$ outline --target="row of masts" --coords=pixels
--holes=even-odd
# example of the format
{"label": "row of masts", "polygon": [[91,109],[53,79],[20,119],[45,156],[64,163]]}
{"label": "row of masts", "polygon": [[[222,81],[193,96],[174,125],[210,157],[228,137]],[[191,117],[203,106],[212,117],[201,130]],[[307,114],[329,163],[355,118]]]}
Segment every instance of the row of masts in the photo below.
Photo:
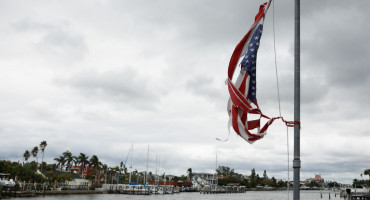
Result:
{"label": "row of masts", "polygon": [[[129,183],[132,183],[133,164],[133,144],[131,144],[131,146],[129,150],[129,153],[127,157],[123,167],[121,170],[124,170],[124,168],[126,165],[127,160],[128,156],[130,156],[129,175]],[[162,164],[162,168],[160,168],[161,164],[161,161],[160,156],[157,155],[156,158],[155,180],[155,182],[156,186],[160,182],[158,173],[160,173],[160,169],[164,169],[165,161],[165,159]],[[148,184],[148,178],[149,160],[150,147],[148,144],[147,155],[147,159],[146,170],[144,174],[144,179],[143,184],[146,185]],[[164,177],[164,182],[166,182],[166,176],[164,172],[163,171]],[[119,184],[119,181],[116,183]]]}

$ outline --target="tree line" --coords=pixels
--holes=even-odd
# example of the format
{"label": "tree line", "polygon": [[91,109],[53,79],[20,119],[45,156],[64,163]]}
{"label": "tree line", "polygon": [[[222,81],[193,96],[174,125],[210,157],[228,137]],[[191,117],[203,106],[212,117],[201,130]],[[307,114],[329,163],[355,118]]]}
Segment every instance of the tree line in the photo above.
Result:
{"label": "tree line", "polygon": [[245,176],[241,174],[235,172],[234,170],[227,166],[219,166],[216,170],[218,177],[218,184],[223,186],[228,184],[231,183],[239,183],[239,184],[247,187],[248,188],[254,188],[258,186],[263,186],[261,187],[267,186],[277,188],[282,188],[287,186],[288,182],[286,181],[281,181],[283,180],[278,181],[274,178],[276,177],[269,178],[267,175],[266,169],[261,177],[255,170],[254,167],[251,171],[251,173],[249,176]]}
{"label": "tree line", "polygon": [[360,174],[361,178],[362,177],[365,175],[369,176],[369,179],[367,180],[361,179],[363,180],[354,179],[353,182],[353,186],[355,187],[364,185],[368,187],[370,187],[370,169],[365,169],[363,173]]}
{"label": "tree line", "polygon": [[[129,181],[134,182],[144,183],[144,177],[149,181],[153,181],[157,178],[152,172],[140,172],[136,169],[133,169],[131,173],[131,180],[129,180],[130,174],[125,163],[121,162],[119,166],[110,167],[100,161],[97,155],[92,155],[91,157],[84,153],[74,154],[68,150],[64,151],[60,156],[54,158],[55,163],[49,164],[44,161],[44,156],[47,145],[47,141],[42,141],[39,145],[25,151],[23,155],[24,162],[22,163],[5,160],[0,161],[0,172],[9,173],[11,178],[13,179],[17,178],[17,181],[29,183],[48,183],[52,185],[56,182],[65,183],[63,182],[73,180],[72,173],[77,173],[81,175],[81,178],[91,180],[94,185],[100,185],[103,183],[116,183],[127,184]],[[180,180],[186,180],[187,178],[183,174],[182,176],[173,178],[175,181]],[[164,173],[157,177],[163,181],[165,175]],[[38,157],[41,152],[42,154],[41,164]],[[85,173],[88,166],[89,168],[89,173]],[[31,156],[36,160],[30,161]],[[37,173],[39,170],[43,175]]]}
{"label": "tree line", "polygon": [[[55,163],[49,164],[44,161],[44,156],[47,145],[47,141],[42,141],[39,145],[34,147],[30,150],[26,150],[23,155],[24,159],[23,163],[7,161],[6,160],[0,161],[0,172],[9,173],[14,180],[16,176],[18,181],[30,183],[48,183],[52,184],[56,182],[63,182],[73,180],[72,174],[76,169],[81,178],[91,180],[96,185],[104,183],[120,183],[124,184],[129,182],[129,173],[125,164],[122,161],[119,166],[109,167],[101,162],[97,155],[89,156],[82,152],[74,156],[69,150],[64,151],[60,156],[54,158]],[[236,172],[228,166],[219,166],[216,170],[219,185],[226,185],[230,183],[238,183],[249,188],[254,188],[258,186],[267,186],[279,188],[287,187],[288,181],[278,181],[273,177],[269,178],[265,169],[262,176],[256,173],[253,167],[249,176],[245,176]],[[157,178],[152,172],[140,172],[134,168],[131,174],[131,182],[144,183],[146,176],[146,180],[153,181]],[[353,185],[366,185],[370,187],[370,169],[366,169],[360,176],[369,175],[369,180],[363,180],[353,179]],[[193,176],[192,168],[187,169],[187,175],[175,176],[172,181],[191,181]],[[38,162],[39,153],[42,153],[41,163]],[[90,169],[90,174],[85,173],[87,165]],[[29,162],[31,155],[36,159],[33,161]],[[165,176],[164,173],[159,176],[162,181]],[[37,170],[41,171],[44,176],[36,173]],[[339,183],[330,182],[334,187]],[[57,171],[69,172],[71,173],[56,173]],[[312,182],[310,186],[319,186]],[[72,170],[72,166],[77,166]]]}

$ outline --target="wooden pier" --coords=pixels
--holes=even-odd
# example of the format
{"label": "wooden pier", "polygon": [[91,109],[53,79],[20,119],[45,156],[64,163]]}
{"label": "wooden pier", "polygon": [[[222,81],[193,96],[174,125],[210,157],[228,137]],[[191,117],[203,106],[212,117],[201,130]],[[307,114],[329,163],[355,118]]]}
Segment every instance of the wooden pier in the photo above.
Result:
{"label": "wooden pier", "polygon": [[214,188],[205,188],[199,192],[202,194],[220,194],[237,193],[245,193],[246,191],[246,187],[244,186],[220,186],[222,187]]}
{"label": "wooden pier", "polygon": [[204,194],[222,194],[237,193],[245,193],[245,191],[202,191],[199,193]]}
{"label": "wooden pier", "polygon": [[151,193],[151,191],[149,190],[119,190],[119,193],[122,194],[137,195],[150,195]]}
{"label": "wooden pier", "polygon": [[139,195],[164,194],[177,194],[180,192],[178,187],[174,187],[170,185],[165,186],[147,185],[146,186],[142,185],[138,185],[118,184],[103,184],[101,191],[104,191],[108,193],[122,194],[135,195]]}

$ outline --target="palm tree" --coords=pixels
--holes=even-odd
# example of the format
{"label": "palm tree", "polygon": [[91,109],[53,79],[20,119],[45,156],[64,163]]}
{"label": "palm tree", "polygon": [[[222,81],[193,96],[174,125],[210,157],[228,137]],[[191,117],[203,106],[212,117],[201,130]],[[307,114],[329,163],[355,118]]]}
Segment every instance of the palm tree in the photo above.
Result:
{"label": "palm tree", "polygon": [[36,162],[38,166],[38,159],[37,155],[39,150],[37,146],[36,146],[32,149],[31,154],[34,155],[32,156],[36,158]]}
{"label": "palm tree", "polygon": [[81,154],[77,157],[78,161],[79,165],[80,163],[80,169],[82,174],[82,178],[84,178],[84,174],[86,166],[87,165],[89,164],[89,157],[84,154],[85,153],[79,153]]}
{"label": "palm tree", "polygon": [[193,176],[192,169],[192,168],[188,168],[187,172],[188,172],[189,178],[191,181]]}
{"label": "palm tree", "polygon": [[116,172],[114,167],[111,168],[109,168],[109,170],[111,177],[111,182],[113,185],[113,174],[116,180]]}
{"label": "palm tree", "polygon": [[90,166],[94,167],[92,168],[96,170],[100,169],[101,163],[96,155],[93,155],[90,160]]}
{"label": "palm tree", "polygon": [[120,183],[120,182],[122,179],[121,172],[121,168],[119,166],[115,166],[117,167],[113,168],[116,181],[118,182],[116,183]]}
{"label": "palm tree", "polygon": [[72,160],[73,166],[77,166],[79,162],[78,161],[78,156],[72,156]]}
{"label": "palm tree", "polygon": [[[46,141],[42,141],[39,146],[40,146],[40,147],[42,154],[42,162],[40,163],[43,163],[44,156],[44,152],[47,145],[47,142]],[[42,170],[42,164],[40,170],[41,172]]]}
{"label": "palm tree", "polygon": [[89,162],[90,162],[89,166],[90,166],[94,169],[96,173],[95,180],[97,180],[98,179],[99,181],[97,182],[100,182],[100,180],[98,177],[99,177],[99,170],[102,163],[101,163],[96,155],[93,155],[90,160]]}
{"label": "palm tree", "polygon": [[57,161],[57,165],[60,166],[61,170],[62,170],[64,166],[66,161],[65,158],[66,157],[61,156],[58,158],[54,158],[55,161]]}
{"label": "palm tree", "polygon": [[123,170],[125,175],[127,175],[128,174],[128,170],[126,166],[124,164],[123,166]]}
{"label": "palm tree", "polygon": [[24,158],[26,162],[27,162],[31,155],[29,151],[27,149],[23,155]]}
{"label": "palm tree", "polygon": [[68,151],[63,152],[63,157],[65,158],[66,164],[66,169],[67,171],[71,171],[72,164],[73,160],[73,157],[71,152],[67,150]]}
{"label": "palm tree", "polygon": [[365,171],[364,169],[364,175],[368,175],[370,180],[370,169],[366,169]]}
{"label": "palm tree", "polygon": [[104,176],[105,176],[105,180],[104,183],[107,184],[107,179],[108,167],[105,163],[102,167]]}

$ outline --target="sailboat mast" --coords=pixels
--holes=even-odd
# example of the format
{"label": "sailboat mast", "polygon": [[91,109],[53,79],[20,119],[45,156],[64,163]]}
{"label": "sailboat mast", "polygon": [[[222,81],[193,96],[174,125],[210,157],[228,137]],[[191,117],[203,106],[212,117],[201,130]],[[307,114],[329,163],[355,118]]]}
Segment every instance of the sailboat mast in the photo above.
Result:
{"label": "sailboat mast", "polygon": [[155,181],[155,185],[157,185],[158,171],[158,155],[156,155],[156,167],[155,176],[156,174]]}
{"label": "sailboat mast", "polygon": [[[218,181],[217,166],[217,154],[216,152],[216,156],[215,169],[215,175],[214,173],[213,182],[215,183],[213,183],[215,187],[215,191],[216,190],[218,185]],[[216,180],[217,178],[217,182]]]}
{"label": "sailboat mast", "polygon": [[149,145],[148,145],[147,160],[147,166],[145,174],[145,180],[144,184],[146,184],[147,186],[148,182],[148,169],[149,155]]}
{"label": "sailboat mast", "polygon": [[[300,122],[300,0],[295,0],[295,12],[294,29],[295,33],[294,44],[294,121]],[[294,182],[293,191],[293,200],[300,200],[300,170],[301,166],[300,153],[300,124],[294,124],[294,151],[293,170],[294,174],[293,175]]]}
{"label": "sailboat mast", "polygon": [[158,173],[157,177],[158,185],[160,185],[160,176],[159,178],[160,174],[160,165],[161,163],[160,156],[158,156],[158,169],[157,173]]}
{"label": "sailboat mast", "polygon": [[132,171],[132,158],[133,148],[133,144],[131,144],[131,153],[130,166],[130,170],[129,183],[131,183]]}

